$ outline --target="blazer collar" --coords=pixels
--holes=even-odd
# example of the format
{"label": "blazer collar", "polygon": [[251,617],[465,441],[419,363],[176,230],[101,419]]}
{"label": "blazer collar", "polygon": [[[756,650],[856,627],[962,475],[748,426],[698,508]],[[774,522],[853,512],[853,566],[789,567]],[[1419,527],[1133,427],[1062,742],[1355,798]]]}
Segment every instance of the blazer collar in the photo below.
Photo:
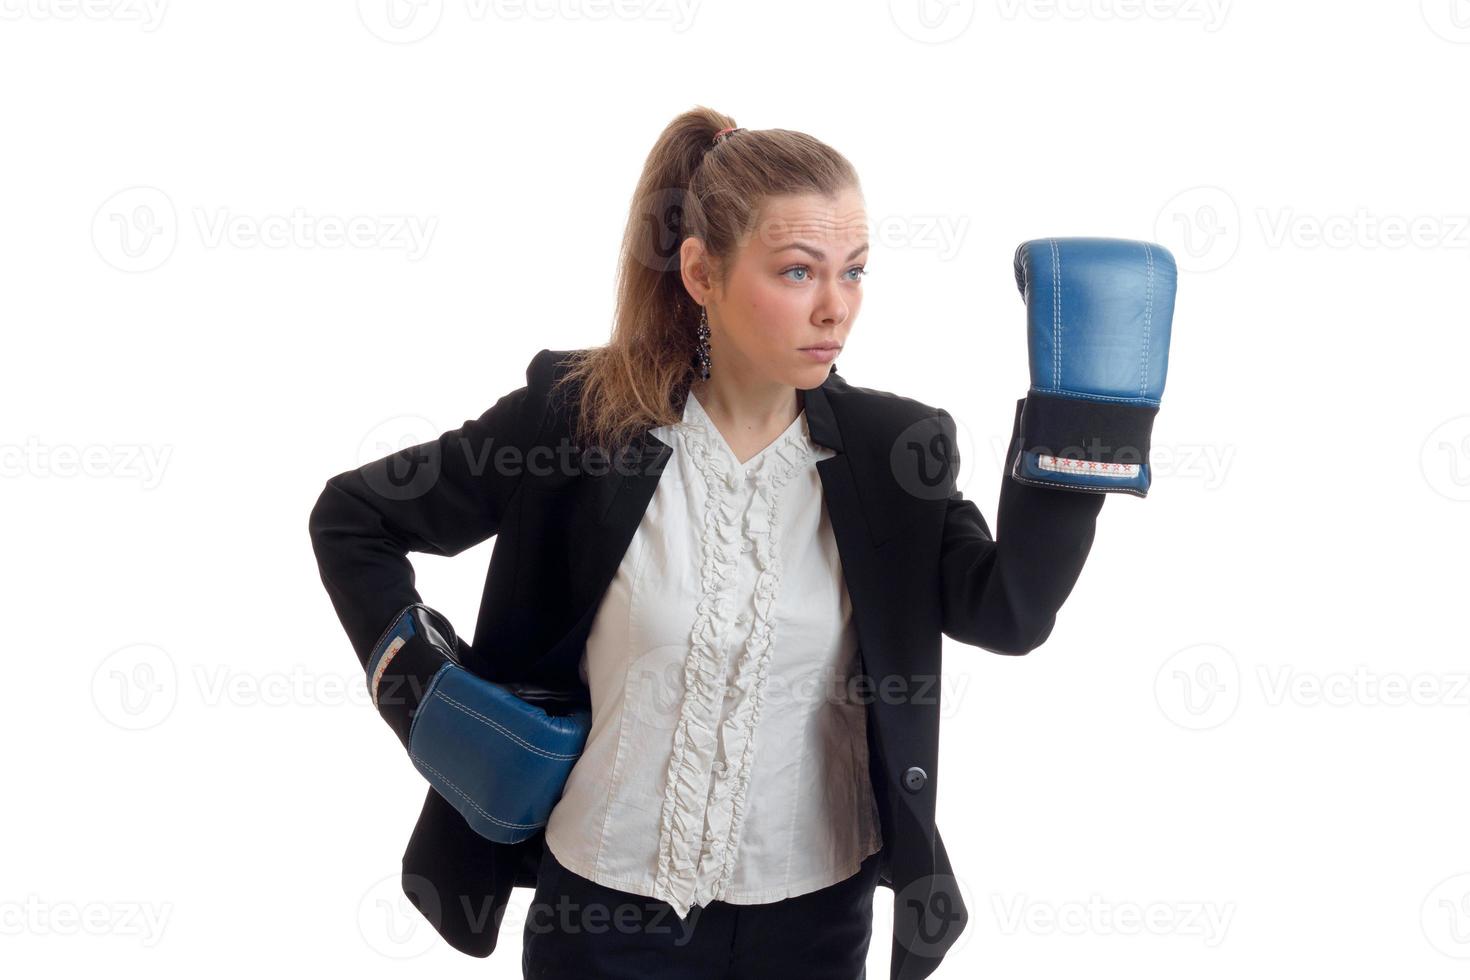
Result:
{"label": "blazer collar", "polygon": [[808,431],[813,442],[840,453],[844,451],[842,439],[834,417],[829,398],[830,390],[842,380],[837,377],[835,364],[821,386],[811,389],[802,390],[803,405],[807,416]]}

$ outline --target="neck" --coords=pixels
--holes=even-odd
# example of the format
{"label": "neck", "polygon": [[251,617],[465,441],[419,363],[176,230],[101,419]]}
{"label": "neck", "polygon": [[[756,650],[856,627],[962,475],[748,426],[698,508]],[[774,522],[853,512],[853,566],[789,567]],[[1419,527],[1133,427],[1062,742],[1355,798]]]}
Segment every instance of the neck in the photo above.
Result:
{"label": "neck", "polygon": [[758,434],[783,431],[797,418],[804,406],[804,392],[789,385],[765,382],[746,383],[725,373],[706,380],[695,379],[690,389],[709,415],[726,431]]}

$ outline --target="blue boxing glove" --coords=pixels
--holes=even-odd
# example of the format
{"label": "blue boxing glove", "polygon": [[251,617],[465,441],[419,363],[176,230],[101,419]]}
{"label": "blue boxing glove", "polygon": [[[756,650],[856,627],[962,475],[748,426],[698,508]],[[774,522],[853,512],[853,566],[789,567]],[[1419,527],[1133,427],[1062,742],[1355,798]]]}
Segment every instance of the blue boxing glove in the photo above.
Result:
{"label": "blue boxing glove", "polygon": [[590,731],[590,706],[583,690],[557,691],[525,683],[496,684],[461,666],[461,642],[444,616],[422,603],[413,603],[397,614],[372,649],[367,665],[368,686],[375,706],[404,744],[416,768],[480,836],[506,844],[522,842],[544,827]]}
{"label": "blue boxing glove", "polygon": [[1170,251],[1155,243],[1105,238],[1053,238],[1024,242],[1014,256],[1017,283],[1027,305],[1030,386],[1022,411],[1020,449],[1011,464],[1011,475],[1021,483],[1087,492],[1123,492],[1146,497],[1150,484],[1149,439],[1164,387],[1177,278],[1176,265]]}

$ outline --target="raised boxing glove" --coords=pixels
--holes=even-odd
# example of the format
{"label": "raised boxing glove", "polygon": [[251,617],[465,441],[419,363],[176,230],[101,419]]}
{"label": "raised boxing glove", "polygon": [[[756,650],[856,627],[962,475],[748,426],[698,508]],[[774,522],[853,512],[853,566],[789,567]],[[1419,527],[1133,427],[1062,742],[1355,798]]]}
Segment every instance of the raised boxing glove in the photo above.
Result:
{"label": "raised boxing glove", "polygon": [[1168,249],[1150,242],[1102,238],[1051,238],[1025,242],[1017,248],[1014,265],[1017,283],[1027,307],[1030,385],[1022,411],[1020,448],[1010,465],[1011,475],[1021,483],[1087,492],[1122,492],[1146,497],[1151,481],[1149,454],[1151,430],[1164,388],[1177,279],[1176,263]]}

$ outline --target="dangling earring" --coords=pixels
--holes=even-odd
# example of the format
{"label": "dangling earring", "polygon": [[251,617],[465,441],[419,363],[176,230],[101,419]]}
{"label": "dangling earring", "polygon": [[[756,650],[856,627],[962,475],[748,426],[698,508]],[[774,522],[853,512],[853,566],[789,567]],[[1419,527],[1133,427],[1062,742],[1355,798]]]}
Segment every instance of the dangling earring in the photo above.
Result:
{"label": "dangling earring", "polygon": [[697,333],[698,339],[697,358],[699,363],[702,380],[708,380],[710,376],[710,354],[709,339],[710,333],[705,309],[702,305]]}

